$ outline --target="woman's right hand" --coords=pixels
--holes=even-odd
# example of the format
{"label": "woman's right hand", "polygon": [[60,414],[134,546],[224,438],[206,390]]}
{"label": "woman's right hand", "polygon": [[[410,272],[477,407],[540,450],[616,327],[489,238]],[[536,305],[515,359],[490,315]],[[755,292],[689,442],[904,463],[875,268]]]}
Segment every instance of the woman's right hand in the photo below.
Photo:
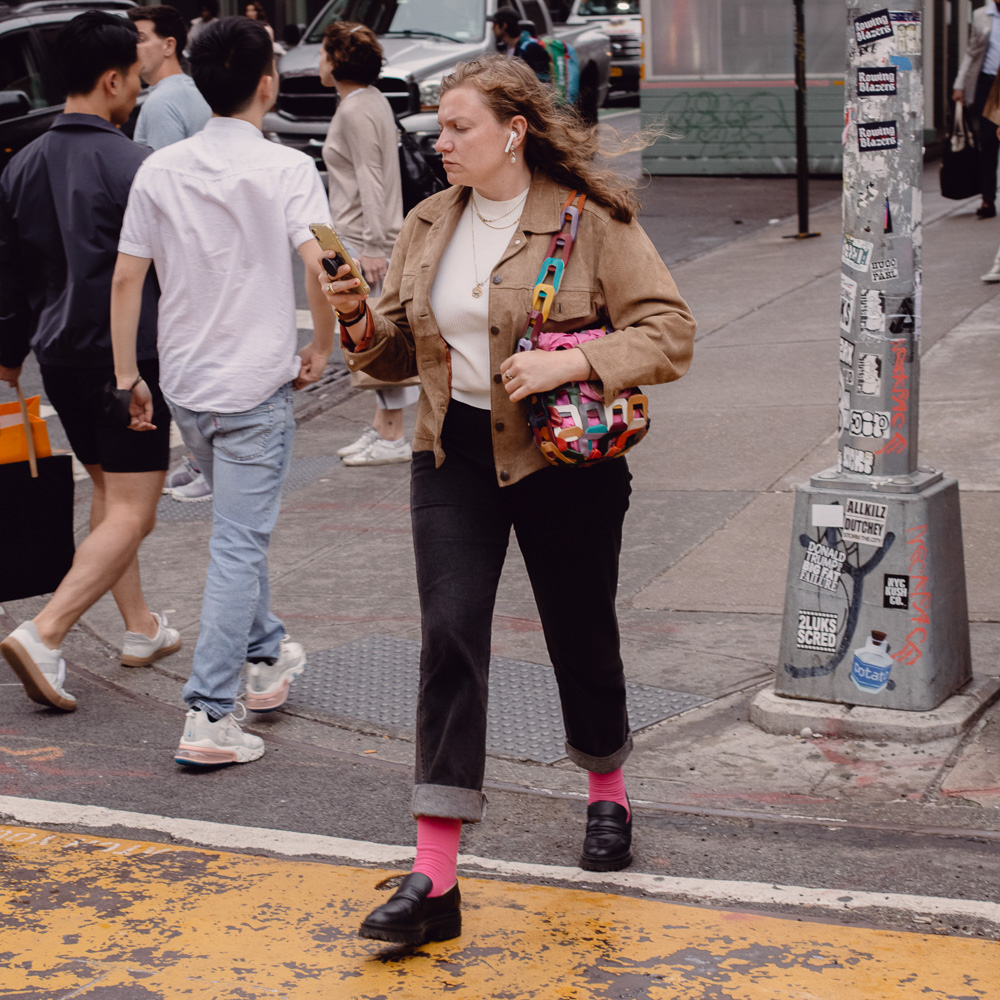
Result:
{"label": "woman's right hand", "polygon": [[[351,275],[349,265],[345,264],[338,269],[337,276],[332,278],[322,269],[317,276],[322,292],[339,317],[349,320],[355,317],[361,309],[367,296],[358,291],[359,280]],[[330,259],[336,255],[332,251],[324,255]]]}

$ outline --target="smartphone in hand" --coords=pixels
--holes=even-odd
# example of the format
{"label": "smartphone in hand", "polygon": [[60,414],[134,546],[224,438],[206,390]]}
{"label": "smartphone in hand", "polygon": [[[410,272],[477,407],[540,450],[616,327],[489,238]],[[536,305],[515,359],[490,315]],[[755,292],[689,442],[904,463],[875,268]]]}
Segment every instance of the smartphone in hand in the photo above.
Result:
{"label": "smartphone in hand", "polygon": [[344,247],[333,227],[326,223],[316,223],[309,226],[321,249],[328,252],[333,251],[337,255],[333,258],[323,258],[323,267],[331,277],[337,277],[337,271],[345,264],[350,265],[350,274],[359,280],[358,292],[365,296],[370,295],[371,290],[360,269]]}

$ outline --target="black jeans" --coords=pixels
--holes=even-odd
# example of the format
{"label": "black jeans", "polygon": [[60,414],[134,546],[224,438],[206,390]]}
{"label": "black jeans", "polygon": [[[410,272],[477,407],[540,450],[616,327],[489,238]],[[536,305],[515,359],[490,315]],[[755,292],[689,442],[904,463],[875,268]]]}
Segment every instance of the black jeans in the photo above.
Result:
{"label": "black jeans", "polygon": [[420,451],[412,456],[411,511],[422,622],[422,644],[413,814],[477,821],[482,818],[491,626],[498,584],[513,526],[529,575],[559,689],[570,760],[591,771],[610,772],[623,764],[631,749],[615,602],[623,521],[629,502],[631,477],[624,457],[586,468],[545,468],[510,486],[499,488],[494,467],[489,412],[451,401],[443,429],[444,463],[436,470],[432,451]]}
{"label": "black jeans", "polygon": [[997,125],[981,115],[994,81],[995,77],[981,73],[978,78],[973,102],[969,109],[973,117],[972,124],[977,145],[980,174],[981,197],[985,202],[994,203],[996,199],[998,158],[1000,151],[1000,141],[997,137]]}

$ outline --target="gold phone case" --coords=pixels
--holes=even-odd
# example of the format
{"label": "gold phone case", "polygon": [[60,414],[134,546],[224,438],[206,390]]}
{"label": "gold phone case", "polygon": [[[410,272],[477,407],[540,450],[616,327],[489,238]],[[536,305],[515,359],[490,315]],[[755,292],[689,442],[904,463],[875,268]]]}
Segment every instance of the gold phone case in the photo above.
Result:
{"label": "gold phone case", "polygon": [[368,296],[371,291],[370,287],[351,256],[344,247],[333,227],[326,223],[316,223],[308,226],[323,251],[334,251],[341,259],[342,263],[348,263],[351,269],[351,275],[359,280],[358,291],[363,295]]}

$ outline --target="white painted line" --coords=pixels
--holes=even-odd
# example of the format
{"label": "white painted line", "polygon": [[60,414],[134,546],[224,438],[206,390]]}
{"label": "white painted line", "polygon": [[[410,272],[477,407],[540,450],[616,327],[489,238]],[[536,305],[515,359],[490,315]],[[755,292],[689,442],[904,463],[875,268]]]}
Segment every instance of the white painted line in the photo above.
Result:
{"label": "white painted line", "polygon": [[[571,867],[503,861],[462,854],[458,861],[465,871],[476,869],[511,879],[522,878],[553,880],[574,885],[638,890],[650,895],[722,907],[752,907],[775,904],[787,908],[807,908],[840,912],[876,909],[918,917],[986,921],[1000,927],[1000,904],[984,901],[748,882],[682,878],[630,872],[594,873]],[[204,847],[223,849],[253,849],[291,857],[315,856],[380,865],[410,862],[415,854],[411,846],[375,844],[327,836],[184,819],[66,803],[0,796],[0,815],[20,823],[97,827],[119,827],[158,832]]]}

